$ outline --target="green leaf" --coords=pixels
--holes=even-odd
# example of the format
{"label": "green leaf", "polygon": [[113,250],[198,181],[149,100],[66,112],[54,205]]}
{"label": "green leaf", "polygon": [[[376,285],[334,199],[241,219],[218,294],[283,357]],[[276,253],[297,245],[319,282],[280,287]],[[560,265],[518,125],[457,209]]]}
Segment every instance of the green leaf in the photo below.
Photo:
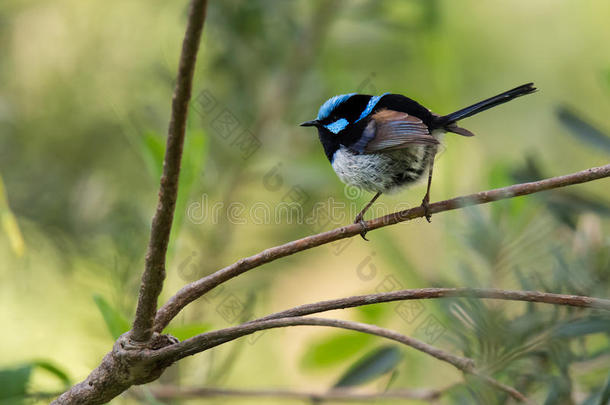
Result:
{"label": "green leaf", "polygon": [[122,334],[126,332],[130,329],[130,325],[126,318],[117,310],[110,305],[101,295],[95,294],[93,298],[99,310],[102,315],[108,329],[112,336],[115,340]]}
{"label": "green leaf", "polygon": [[31,362],[32,366],[42,369],[50,373],[60,380],[65,388],[70,387],[72,384],[70,379],[66,372],[62,370],[52,363],[48,361],[44,360],[35,360]]}
{"label": "green leaf", "polygon": [[[604,216],[610,216],[610,203],[598,196],[584,194],[583,192],[576,193],[564,190],[556,190],[556,192],[549,194],[541,194],[539,198],[543,199],[548,206],[550,212],[556,219],[572,228],[576,228],[576,221],[579,214],[586,211],[591,211]],[[526,182],[538,180],[542,178],[548,177],[541,168],[539,164],[534,157],[530,156],[527,160],[525,165],[512,173],[513,178],[519,182]]]}
{"label": "green leaf", "polygon": [[149,172],[154,181],[158,182],[161,178],[165,148],[165,138],[152,131],[146,131],[141,136],[140,150]]}
{"label": "green leaf", "polygon": [[53,375],[62,382],[63,387],[66,388],[70,386],[71,382],[67,374],[49,361],[43,360],[35,360],[17,367],[2,369],[0,371],[0,405],[15,405],[25,403],[25,399],[28,391],[28,385],[32,375],[32,371],[39,369],[45,370]]}
{"label": "green leaf", "polygon": [[172,235],[178,235],[182,226],[187,205],[194,186],[201,175],[203,166],[206,159],[207,144],[204,130],[193,130],[187,129],[185,141],[183,159],[179,182],[175,213],[173,224]]}
{"label": "green leaf", "polygon": [[597,405],[606,405],[610,404],[610,373],[609,373],[605,384],[599,395],[599,399],[597,403]]}
{"label": "green leaf", "polygon": [[23,256],[25,249],[25,245],[24,240],[21,233],[15,215],[10,211],[7,210],[0,213],[0,219],[2,227],[8,238],[11,248],[15,254],[19,257]]}
{"label": "green leaf", "polygon": [[0,404],[4,405],[21,404],[26,393],[32,370],[32,366],[30,364],[12,368],[8,368],[0,370]]}
{"label": "green leaf", "polygon": [[199,334],[204,333],[212,329],[212,325],[207,323],[200,323],[198,324],[189,324],[185,325],[171,326],[165,329],[165,332],[177,338],[182,341]]}
{"label": "green leaf", "polygon": [[598,150],[605,150],[606,152],[610,152],[610,136],[601,131],[582,118],[577,114],[564,106],[560,106],[557,110],[557,115],[560,121],[569,131],[569,133],[578,138],[581,144],[588,144],[589,146]]}
{"label": "green leaf", "polygon": [[606,318],[589,318],[565,323],[556,328],[553,334],[554,337],[563,338],[569,338],[581,336],[598,333],[607,333],[610,329],[610,319]]}
{"label": "green leaf", "polygon": [[553,378],[552,376],[549,392],[545,400],[544,405],[568,404],[572,402],[570,400],[571,392],[571,386],[570,381],[563,377],[555,376]]}
{"label": "green leaf", "polygon": [[8,238],[11,248],[15,254],[19,257],[23,256],[25,249],[25,243],[16,218],[10,208],[3,181],[0,175],[0,224]]}
{"label": "green leaf", "polygon": [[389,306],[386,304],[380,303],[382,304],[376,304],[360,306],[355,308],[355,311],[360,321],[371,324],[378,324],[386,314],[388,311]]}
{"label": "green leaf", "polygon": [[307,369],[317,369],[332,366],[337,364],[360,352],[363,348],[373,340],[373,336],[365,334],[341,333],[324,339],[308,347],[301,361],[301,365]]}
{"label": "green leaf", "polygon": [[361,385],[381,376],[393,370],[398,365],[402,358],[402,352],[397,346],[387,345],[376,349],[368,353],[349,368],[334,386],[335,388],[342,387],[347,387]]}

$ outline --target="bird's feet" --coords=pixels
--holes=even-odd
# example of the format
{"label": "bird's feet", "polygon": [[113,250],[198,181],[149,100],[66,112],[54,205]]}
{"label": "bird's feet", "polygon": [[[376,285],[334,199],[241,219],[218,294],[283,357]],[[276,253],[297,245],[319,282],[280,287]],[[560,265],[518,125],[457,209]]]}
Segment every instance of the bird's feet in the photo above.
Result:
{"label": "bird's feet", "polygon": [[356,217],[354,221],[354,224],[359,224],[362,228],[362,232],[361,230],[360,235],[364,241],[369,241],[366,237],[367,231],[368,233],[368,228],[365,221],[363,219],[363,214],[361,213],[356,216]]}
{"label": "bird's feet", "polygon": [[426,195],[423,199],[421,205],[421,207],[423,207],[426,220],[430,223],[431,223],[431,215],[429,205],[429,196],[427,193]]}

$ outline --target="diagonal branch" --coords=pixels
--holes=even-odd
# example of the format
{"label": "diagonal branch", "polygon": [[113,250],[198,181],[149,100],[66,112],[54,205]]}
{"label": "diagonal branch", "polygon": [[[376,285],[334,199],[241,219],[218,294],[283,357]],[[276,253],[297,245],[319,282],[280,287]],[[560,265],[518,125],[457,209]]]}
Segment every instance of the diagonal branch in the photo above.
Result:
{"label": "diagonal branch", "polygon": [[255,321],[232,327],[204,333],[170,346],[147,354],[155,359],[173,362],[247,335],[260,331],[269,329],[303,325],[332,327],[346,329],[374,335],[395,341],[427,354],[442,361],[450,364],[464,373],[478,377],[483,381],[505,392],[520,402],[530,403],[528,399],[514,388],[507,386],[484,374],[475,369],[475,365],[472,359],[454,355],[419,340],[379,326],[344,320],[309,317],[292,317],[275,319]]}
{"label": "diagonal branch", "polygon": [[532,291],[520,291],[478,288],[421,288],[396,291],[392,292],[363,295],[324,301],[303,305],[279,312],[260,318],[253,322],[265,320],[301,316],[332,310],[350,308],[365,305],[395,301],[460,297],[533,302],[588,308],[592,308],[610,311],[610,300],[577,295],[557,294]]}
{"label": "diagonal branch", "polygon": [[[154,330],[160,333],[178,313],[187,305],[217,286],[252,269],[280,258],[342,239],[352,237],[359,234],[363,230],[359,224],[352,224],[325,232],[307,237],[265,250],[255,255],[240,260],[214,273],[187,285],[177,292],[157,313]],[[566,175],[533,182],[519,184],[460,197],[430,204],[429,209],[432,214],[458,209],[467,206],[487,203],[504,199],[531,194],[543,191],[596,180],[610,176],[610,164],[590,169]],[[366,221],[367,230],[373,230],[424,216],[424,211],[422,207],[417,207]]]}
{"label": "diagonal branch", "polygon": [[157,301],[162,289],[165,276],[165,263],[177,196],[181,161],[189,103],[191,96],[193,78],[197,54],[206,13],[207,0],[195,0],[191,2],[187,27],[183,43],[178,74],[172,101],[172,108],[160,187],[158,204],[153,218],[151,233],[146,256],[145,269],[142,277],[137,307],[132,331],[130,337],[134,342],[145,342],[151,339],[154,319],[157,308]]}

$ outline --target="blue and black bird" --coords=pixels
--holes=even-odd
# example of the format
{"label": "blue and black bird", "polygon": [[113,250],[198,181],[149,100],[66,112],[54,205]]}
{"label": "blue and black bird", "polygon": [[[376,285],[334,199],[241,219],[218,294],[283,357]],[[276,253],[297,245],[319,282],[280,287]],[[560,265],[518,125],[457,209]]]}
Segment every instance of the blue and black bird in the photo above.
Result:
{"label": "blue and black bird", "polygon": [[354,93],[335,96],[326,101],[320,108],[316,119],[302,123],[301,126],[313,126],[318,129],[319,139],[334,170],[343,182],[376,194],[357,216],[355,222],[363,225],[362,237],[367,231],[362,216],[382,193],[389,193],[414,183],[428,173],[427,191],[422,201],[427,220],[430,221],[429,200],[434,158],[440,144],[440,136],[446,132],[467,136],[474,136],[472,132],[457,125],[457,121],[469,117],[513,99],[537,91],[531,82],[447,115],[439,116],[415,101],[403,95],[386,93],[379,96],[374,96]]}

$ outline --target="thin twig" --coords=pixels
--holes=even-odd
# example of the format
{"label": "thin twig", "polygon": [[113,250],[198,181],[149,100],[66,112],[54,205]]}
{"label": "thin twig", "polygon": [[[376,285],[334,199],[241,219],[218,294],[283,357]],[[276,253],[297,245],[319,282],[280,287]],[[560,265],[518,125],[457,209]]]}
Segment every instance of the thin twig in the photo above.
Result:
{"label": "thin twig", "polygon": [[165,263],[177,196],[180,170],[189,101],[191,97],[193,76],[202,32],[206,14],[207,0],[197,0],[191,2],[187,27],[183,43],[178,72],[172,103],[172,110],[168,133],[162,176],[160,182],[159,201],[153,218],[150,238],[146,255],[145,268],[142,278],[136,312],[130,339],[136,342],[146,342],[152,337],[154,319],[157,308],[157,301],[162,289],[165,276]]}
{"label": "thin twig", "polygon": [[391,292],[363,295],[331,300],[322,301],[315,303],[302,305],[257,319],[256,321],[307,315],[332,310],[350,308],[365,305],[394,301],[459,297],[533,302],[560,305],[600,309],[610,311],[610,300],[583,296],[547,293],[534,291],[521,291],[475,288],[423,288],[419,289],[410,289]]}
{"label": "thin twig", "polygon": [[[432,401],[438,399],[442,394],[442,390],[424,389],[407,390],[403,389],[377,393],[357,393],[350,390],[333,390],[325,392],[301,391],[294,391],[282,389],[234,389],[181,387],[164,385],[159,387],[150,387],[149,392],[157,399],[187,399],[220,397],[243,398],[278,398],[292,400],[327,401],[346,402],[375,401],[387,399],[400,400],[415,400]],[[137,396],[142,396],[139,392]]]}
{"label": "thin twig", "polygon": [[[360,234],[362,230],[361,224],[352,224],[325,232],[307,237],[265,250],[256,255],[244,258],[212,274],[187,285],[177,292],[157,313],[154,329],[160,333],[176,315],[188,304],[222,283],[250,270],[280,258],[335,241]],[[610,164],[603,166],[589,169],[571,174],[528,183],[519,184],[460,197],[430,204],[429,209],[432,214],[461,208],[467,206],[486,203],[503,199],[526,195],[547,190],[586,182],[603,178],[610,176]],[[366,221],[367,230],[373,230],[424,216],[424,210],[421,206]]]}
{"label": "thin twig", "polygon": [[521,402],[531,403],[526,397],[515,389],[507,386],[477,371],[473,360],[468,358],[454,355],[419,340],[379,326],[344,320],[309,317],[291,317],[250,322],[233,327],[213,331],[201,334],[176,344],[148,353],[153,358],[175,361],[256,332],[268,329],[304,325],[333,327],[357,331],[386,338],[403,344],[450,364],[462,372],[480,377],[486,382],[510,395]]}
{"label": "thin twig", "polygon": [[515,399],[521,402],[528,404],[534,404],[534,402],[529,399],[519,391],[512,387],[502,383],[495,379],[475,371],[470,374],[480,378],[484,382],[500,390],[505,392]]}

